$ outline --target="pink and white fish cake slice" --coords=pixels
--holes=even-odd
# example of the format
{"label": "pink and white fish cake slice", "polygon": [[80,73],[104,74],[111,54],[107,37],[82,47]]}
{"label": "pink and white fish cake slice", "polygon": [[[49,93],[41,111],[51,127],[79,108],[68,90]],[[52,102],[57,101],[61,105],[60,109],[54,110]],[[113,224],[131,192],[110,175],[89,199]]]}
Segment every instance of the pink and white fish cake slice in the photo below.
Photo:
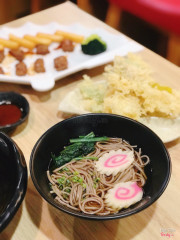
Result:
{"label": "pink and white fish cake slice", "polygon": [[108,153],[106,153],[99,158],[99,159],[95,164],[98,171],[102,174],[111,175],[115,175],[119,172],[121,172],[128,168],[134,160],[134,156],[133,151],[129,150],[123,151],[120,149],[116,151],[114,150],[112,150]]}
{"label": "pink and white fish cake slice", "polygon": [[108,191],[105,196],[105,202],[107,205],[107,206],[111,207],[116,210],[119,210],[123,208],[127,208],[133,204],[134,204],[142,199],[143,193],[143,192],[142,188],[139,187],[136,182],[132,182],[130,181],[128,182],[124,182],[116,184],[112,189],[108,190]]}

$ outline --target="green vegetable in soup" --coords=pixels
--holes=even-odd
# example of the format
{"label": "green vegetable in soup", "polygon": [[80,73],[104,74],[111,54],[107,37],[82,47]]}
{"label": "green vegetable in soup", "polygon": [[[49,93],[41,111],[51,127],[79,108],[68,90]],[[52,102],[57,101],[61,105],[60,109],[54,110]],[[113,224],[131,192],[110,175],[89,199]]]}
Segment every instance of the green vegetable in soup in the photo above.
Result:
{"label": "green vegetable in soup", "polygon": [[83,142],[92,142],[103,141],[107,141],[110,139],[107,137],[92,137],[88,138],[82,138],[70,139],[70,143]]}
{"label": "green vegetable in soup", "polygon": [[[91,152],[95,150],[95,143],[93,142],[77,142],[79,143],[74,143],[65,147],[65,149],[60,152],[59,156],[52,155],[51,169],[54,169],[63,165],[69,162],[75,158],[85,156]],[[85,136],[81,136],[78,138],[82,139],[87,138],[91,138],[95,136],[94,133],[89,133],[89,134]]]}
{"label": "green vegetable in soup", "polygon": [[98,157],[87,157],[81,156],[83,157],[77,157],[72,160],[81,160],[85,159],[98,160]]}

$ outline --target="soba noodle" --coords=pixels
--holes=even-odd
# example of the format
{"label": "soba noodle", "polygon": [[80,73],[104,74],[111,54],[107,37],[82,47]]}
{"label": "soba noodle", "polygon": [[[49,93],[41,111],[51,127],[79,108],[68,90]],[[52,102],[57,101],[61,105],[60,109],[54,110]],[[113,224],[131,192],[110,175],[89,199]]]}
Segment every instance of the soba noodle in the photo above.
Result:
{"label": "soba noodle", "polygon": [[[137,182],[140,187],[144,186],[146,180],[146,176],[144,172],[144,166],[150,162],[149,157],[145,155],[141,155],[141,148],[138,152],[133,149],[137,146],[132,146],[128,143],[120,138],[110,138],[110,140],[106,142],[97,142],[95,146],[95,151],[87,155],[85,159],[77,161],[78,160],[73,160],[66,164],[54,170],[51,175],[50,171],[47,171],[47,175],[49,180],[51,184],[51,193],[56,195],[55,199],[61,204],[75,210],[90,214],[105,215],[117,212],[114,209],[106,205],[104,201],[104,197],[108,190],[112,188],[116,184],[120,182],[124,182],[131,181]],[[100,174],[97,170],[95,166],[95,160],[89,159],[87,157],[100,157],[107,152],[118,149],[125,150],[132,150],[134,154],[134,159],[133,163],[124,171],[119,173],[114,176],[112,175],[108,176],[105,174]],[[63,185],[60,184],[59,180],[60,178]]]}

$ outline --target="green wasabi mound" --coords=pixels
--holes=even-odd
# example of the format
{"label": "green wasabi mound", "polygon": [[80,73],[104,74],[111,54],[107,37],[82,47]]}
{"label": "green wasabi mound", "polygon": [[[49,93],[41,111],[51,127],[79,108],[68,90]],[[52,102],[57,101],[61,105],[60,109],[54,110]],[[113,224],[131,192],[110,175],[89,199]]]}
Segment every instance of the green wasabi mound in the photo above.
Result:
{"label": "green wasabi mound", "polygon": [[82,52],[85,54],[91,55],[95,55],[103,52],[106,51],[107,47],[106,43],[96,34],[93,34],[91,35],[87,38],[85,39],[81,45]]}

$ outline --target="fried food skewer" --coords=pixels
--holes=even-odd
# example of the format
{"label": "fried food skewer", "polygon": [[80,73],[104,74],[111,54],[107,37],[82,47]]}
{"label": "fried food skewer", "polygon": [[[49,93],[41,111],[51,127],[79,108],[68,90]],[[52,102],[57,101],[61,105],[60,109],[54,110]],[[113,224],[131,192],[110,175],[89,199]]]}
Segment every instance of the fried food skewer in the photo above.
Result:
{"label": "fried food skewer", "polygon": [[1,43],[0,45],[0,51],[3,51],[4,49],[4,47]]}
{"label": "fried food skewer", "polygon": [[19,45],[29,49],[33,49],[35,47],[35,43],[32,41],[22,38],[16,36],[12,34],[9,34],[9,39],[14,41],[18,43]]}
{"label": "fried food skewer", "polygon": [[58,35],[54,34],[50,34],[44,33],[39,32],[39,34],[38,32],[36,36],[40,38],[46,38],[52,40],[54,42],[61,42],[63,40],[63,36]]}
{"label": "fried food skewer", "polygon": [[64,32],[64,31],[59,30],[55,32],[56,35],[60,35],[61,36],[65,39],[69,39],[70,40],[78,43],[82,43],[84,39],[84,36],[68,32]]}
{"label": "fried food skewer", "polygon": [[52,41],[51,40],[46,38],[42,38],[35,36],[30,35],[26,34],[28,35],[24,35],[24,39],[26,39],[30,41],[32,41],[36,44],[39,44],[50,45]]}
{"label": "fried food skewer", "polygon": [[18,43],[14,41],[1,38],[0,39],[0,44],[4,46],[5,47],[12,49],[16,49],[20,46],[19,45]]}

